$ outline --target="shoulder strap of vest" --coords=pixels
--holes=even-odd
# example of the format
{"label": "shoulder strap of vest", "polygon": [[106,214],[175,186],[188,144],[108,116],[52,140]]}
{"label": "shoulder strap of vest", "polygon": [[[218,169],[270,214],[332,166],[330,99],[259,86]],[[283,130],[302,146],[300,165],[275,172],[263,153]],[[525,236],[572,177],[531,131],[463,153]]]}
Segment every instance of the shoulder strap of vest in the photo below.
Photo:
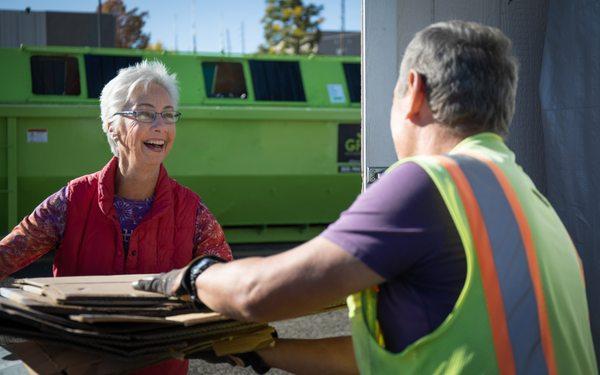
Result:
{"label": "shoulder strap of vest", "polygon": [[[546,368],[550,374],[555,374],[557,370],[552,337],[536,252],[529,225],[516,193],[502,170],[490,160],[478,154],[464,155],[456,154],[451,156],[436,156],[437,160],[448,172],[455,184],[465,209],[473,239],[492,328],[492,333],[500,372],[504,374],[522,372],[523,366],[534,363],[535,368]],[[536,316],[537,323],[530,322],[528,317]],[[542,344],[541,352],[538,344],[540,340]]]}

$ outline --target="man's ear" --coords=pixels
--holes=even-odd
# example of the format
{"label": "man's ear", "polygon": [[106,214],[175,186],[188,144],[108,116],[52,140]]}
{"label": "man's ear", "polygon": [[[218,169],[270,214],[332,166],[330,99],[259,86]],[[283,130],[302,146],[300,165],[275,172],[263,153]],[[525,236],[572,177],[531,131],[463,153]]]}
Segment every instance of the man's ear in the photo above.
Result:
{"label": "man's ear", "polygon": [[422,108],[422,106],[426,98],[425,87],[425,82],[424,77],[415,71],[411,69],[408,74],[407,91],[409,101],[408,106],[407,119],[413,120],[417,119]]}

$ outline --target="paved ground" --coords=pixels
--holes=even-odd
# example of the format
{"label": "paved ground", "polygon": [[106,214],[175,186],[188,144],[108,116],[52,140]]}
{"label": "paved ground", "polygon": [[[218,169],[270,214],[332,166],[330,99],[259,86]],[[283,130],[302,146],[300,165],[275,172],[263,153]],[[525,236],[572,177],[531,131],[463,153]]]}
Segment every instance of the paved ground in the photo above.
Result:
{"label": "paved ground", "polygon": [[[287,338],[317,338],[346,335],[350,335],[350,328],[346,309],[342,309],[336,311],[285,321],[273,323],[280,337]],[[251,370],[232,367],[226,364],[214,365],[198,360],[191,360],[189,374],[255,374]],[[267,374],[287,374],[287,372],[279,370],[271,370]]]}

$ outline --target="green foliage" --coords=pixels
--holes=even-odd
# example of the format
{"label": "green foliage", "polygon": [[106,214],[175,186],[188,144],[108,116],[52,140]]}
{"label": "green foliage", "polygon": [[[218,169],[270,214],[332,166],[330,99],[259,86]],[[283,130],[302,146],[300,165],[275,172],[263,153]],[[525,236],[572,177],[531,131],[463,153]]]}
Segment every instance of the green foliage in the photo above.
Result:
{"label": "green foliage", "polygon": [[116,33],[115,37],[116,47],[121,48],[134,48],[143,49],[147,48],[150,38],[150,34],[141,32],[148,16],[148,11],[139,12],[137,7],[127,11],[126,7],[123,0],[104,0],[101,6],[101,12],[111,14],[116,17]]}
{"label": "green foliage", "polygon": [[318,17],[324,7],[312,4],[304,5],[302,0],[267,0],[265,14],[262,20],[265,39],[265,43],[259,47],[259,51],[263,53],[278,54],[308,54],[316,52],[321,36],[319,25],[323,22],[323,18]]}

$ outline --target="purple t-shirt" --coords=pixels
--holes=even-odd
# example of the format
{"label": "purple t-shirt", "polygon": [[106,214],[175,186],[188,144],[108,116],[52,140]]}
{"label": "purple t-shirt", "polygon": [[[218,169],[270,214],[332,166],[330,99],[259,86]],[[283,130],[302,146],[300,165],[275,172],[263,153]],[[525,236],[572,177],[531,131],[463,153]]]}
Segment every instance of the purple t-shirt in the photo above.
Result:
{"label": "purple t-shirt", "polygon": [[416,164],[408,162],[399,166],[368,188],[336,222],[331,225],[320,235],[335,243],[387,280],[380,287],[378,302],[378,317],[387,350],[398,353],[415,341],[431,332],[441,324],[452,310],[464,284],[466,273],[466,256],[457,230],[437,188],[423,169]]}

